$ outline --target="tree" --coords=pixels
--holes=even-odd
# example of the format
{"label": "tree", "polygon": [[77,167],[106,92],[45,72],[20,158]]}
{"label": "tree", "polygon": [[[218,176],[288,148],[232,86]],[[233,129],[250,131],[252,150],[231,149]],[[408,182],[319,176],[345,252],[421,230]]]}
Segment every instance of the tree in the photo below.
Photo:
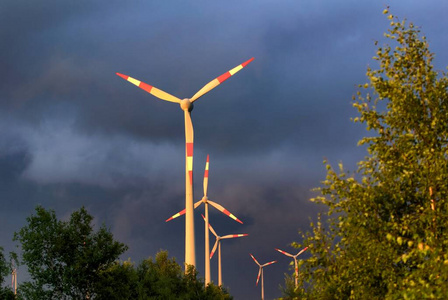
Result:
{"label": "tree", "polygon": [[100,276],[101,271],[108,269],[118,258],[120,254],[127,250],[127,246],[114,240],[112,234],[103,226],[95,233],[92,226],[93,217],[83,208],[72,213],[69,221],[61,221],[57,219],[54,210],[45,210],[42,206],[37,206],[36,214],[27,218],[27,225],[14,235],[14,240],[19,241],[23,252],[22,258],[24,263],[28,268],[32,281],[24,283],[19,287],[20,294],[25,298],[36,299],[93,299],[96,293],[95,288]]}
{"label": "tree", "polygon": [[7,261],[3,253],[4,248],[0,247],[0,299],[15,299],[14,295],[11,289],[6,287],[3,287],[3,283],[5,282],[5,277],[12,273],[11,272],[11,266]]}
{"label": "tree", "polygon": [[378,69],[367,69],[368,83],[361,85],[353,104],[360,114],[354,121],[363,123],[372,134],[360,140],[359,145],[367,145],[368,155],[358,163],[358,169],[353,173],[346,171],[341,163],[336,170],[326,162],[327,176],[320,190],[321,195],[310,200],[328,206],[328,211],[310,226],[313,231],[303,234],[304,244],[308,246],[312,256],[304,263],[300,273],[301,287],[295,291],[297,297],[308,299],[442,299],[448,295],[448,230],[448,92],[448,78],[446,72],[436,72],[432,64],[433,54],[429,51],[426,39],[420,35],[420,30],[411,23],[400,20],[384,10],[390,21],[390,28],[385,35],[391,44],[379,47],[375,59],[378,63]]}
{"label": "tree", "polygon": [[206,300],[210,299],[222,300],[233,299],[226,290],[211,284],[204,288],[204,282],[198,278],[197,271],[190,265],[185,274],[180,266],[173,258],[169,260],[167,251],[160,251],[156,256],[154,261],[151,257],[143,261],[137,268],[138,280],[138,299],[191,299]]}

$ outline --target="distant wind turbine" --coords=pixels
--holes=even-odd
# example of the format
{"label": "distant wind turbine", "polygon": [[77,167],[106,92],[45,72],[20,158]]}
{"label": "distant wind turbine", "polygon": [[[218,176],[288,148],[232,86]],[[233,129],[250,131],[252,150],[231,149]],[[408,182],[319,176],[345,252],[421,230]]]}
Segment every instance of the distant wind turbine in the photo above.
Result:
{"label": "distant wind turbine", "polygon": [[300,251],[300,252],[295,255],[290,254],[286,252],[276,248],[274,249],[281,253],[285,255],[293,258],[294,259],[295,273],[295,287],[299,286],[298,285],[298,266],[297,257],[309,248],[307,247],[306,247]]}
{"label": "distant wind turbine", "polygon": [[[208,204],[209,204],[236,221],[242,224],[244,223],[239,220],[236,216],[231,213],[221,205],[208,199],[207,194],[208,187],[209,167],[209,155],[207,155],[207,159],[205,167],[204,178],[203,183],[204,195],[202,199],[198,201],[194,204],[194,209],[198,208],[203,202],[205,207],[205,286],[211,282],[210,270],[210,266],[209,251],[210,253],[209,244],[209,225]],[[185,214],[185,209],[184,209],[166,220],[166,222],[170,221],[173,219]]]}
{"label": "distant wind turbine", "polygon": [[[226,239],[242,237],[248,236],[248,234],[233,234],[222,236],[218,236],[213,228],[209,223],[208,227],[213,234],[215,235],[216,239],[214,246],[210,254],[210,258],[211,260],[216,250],[217,247],[218,249],[218,286],[222,286],[222,277],[221,256],[221,240]],[[205,222],[205,218],[202,214],[202,216]]]}
{"label": "distant wind turbine", "polygon": [[259,267],[259,271],[258,273],[256,285],[258,285],[259,280],[261,274],[261,299],[264,300],[264,276],[263,269],[264,267],[272,264],[277,262],[278,261],[273,261],[266,263],[262,265],[257,261],[253,255],[249,253],[252,258]]}
{"label": "distant wind turbine", "polygon": [[17,269],[15,265],[16,264],[12,264],[12,271],[11,278],[12,282],[11,283],[14,294],[15,296],[17,293]]}
{"label": "distant wind turbine", "polygon": [[186,191],[185,210],[186,208],[185,233],[185,264],[196,266],[195,257],[195,243],[194,228],[193,205],[193,154],[194,134],[191,116],[191,112],[193,109],[193,102],[200,98],[249,64],[254,58],[252,58],[218,77],[207,84],[194,95],[190,99],[186,98],[182,100],[155,87],[123,74],[117,73],[116,74],[126,80],[156,97],[163,100],[180,104],[181,109],[184,111],[186,147],[186,169],[185,173]]}

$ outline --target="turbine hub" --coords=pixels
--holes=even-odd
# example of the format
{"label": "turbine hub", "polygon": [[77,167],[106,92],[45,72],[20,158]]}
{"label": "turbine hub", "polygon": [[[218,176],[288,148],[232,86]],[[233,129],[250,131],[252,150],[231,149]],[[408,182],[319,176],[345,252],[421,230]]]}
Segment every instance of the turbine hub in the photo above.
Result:
{"label": "turbine hub", "polygon": [[180,105],[181,109],[185,111],[187,110],[187,111],[191,112],[193,109],[193,105],[190,100],[191,99],[186,98],[182,100],[181,99]]}

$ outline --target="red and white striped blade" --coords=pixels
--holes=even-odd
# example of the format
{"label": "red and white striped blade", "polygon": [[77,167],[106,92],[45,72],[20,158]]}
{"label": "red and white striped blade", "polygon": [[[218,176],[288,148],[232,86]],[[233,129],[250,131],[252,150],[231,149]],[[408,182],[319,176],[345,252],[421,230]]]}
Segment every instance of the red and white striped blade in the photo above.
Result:
{"label": "red and white striped blade", "polygon": [[309,248],[307,247],[306,247],[300,251],[296,256],[296,257],[303,253],[304,252]]}
{"label": "red and white striped blade", "polygon": [[272,261],[267,263],[262,265],[261,267],[264,267],[272,264],[278,262],[276,261]]}
{"label": "red and white striped blade", "polygon": [[207,155],[207,159],[205,167],[204,178],[203,182],[204,196],[207,197],[208,182],[209,168],[209,155]]}
{"label": "red and white striped blade", "polygon": [[294,255],[288,253],[282,250],[276,248],[274,249],[281,253],[285,255],[290,257],[294,257]]}
{"label": "red and white striped blade", "polygon": [[244,223],[236,217],[236,216],[229,212],[229,211],[219,204],[210,200],[208,200],[208,203],[220,211],[224,214],[228,216],[238,222],[242,224]]}
{"label": "red and white striped blade", "polygon": [[[218,238],[218,236],[213,228],[209,222],[209,228],[212,233]],[[206,221],[206,220],[203,214],[200,215],[203,217],[204,221]]]}
{"label": "red and white striped blade", "polygon": [[186,165],[188,173],[190,186],[193,186],[193,160],[194,138],[194,133],[190,112],[187,110],[184,111],[185,122],[185,126],[186,148]]}
{"label": "red and white striped blade", "polygon": [[257,286],[259,281],[262,270],[262,267],[259,267],[259,271],[257,277],[256,286]]}
{"label": "red and white striped blade", "polygon": [[259,263],[251,253],[249,253],[250,255],[257,265],[261,266]]}
{"label": "red and white striped blade", "polygon": [[210,254],[210,259],[212,258],[215,252],[219,242],[218,236],[216,240],[216,241],[212,250]]}
{"label": "red and white striped blade", "polygon": [[155,87],[138,80],[126,75],[119,73],[115,74],[119,76],[131,83],[151,94],[160,99],[176,103],[180,103],[181,101],[180,99]]}
{"label": "red and white striped blade", "polygon": [[254,60],[254,58],[252,58],[234,68],[218,77],[207,84],[196,93],[190,100],[192,102],[196,101],[196,100],[210,91],[239,71],[249,64],[250,62]]}
{"label": "red and white striped blade", "polygon": [[248,234],[229,234],[231,235],[226,235],[221,237],[221,239],[237,238],[240,237],[248,236]]}
{"label": "red and white striped blade", "polygon": [[185,214],[186,213],[186,209],[183,209],[183,210],[177,213],[166,220],[166,222],[172,221],[171,220],[176,218],[180,216]]}

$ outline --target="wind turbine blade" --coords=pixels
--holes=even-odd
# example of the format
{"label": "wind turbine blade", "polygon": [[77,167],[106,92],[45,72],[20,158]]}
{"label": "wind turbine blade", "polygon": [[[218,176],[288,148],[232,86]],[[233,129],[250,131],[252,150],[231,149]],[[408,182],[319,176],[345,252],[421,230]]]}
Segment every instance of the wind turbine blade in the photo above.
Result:
{"label": "wind turbine blade", "polygon": [[194,140],[194,136],[193,125],[192,124],[190,112],[187,110],[184,111],[185,122],[185,126],[186,148],[186,161],[191,187],[193,184],[193,158]]}
{"label": "wind turbine blade", "polygon": [[194,205],[194,209],[195,209],[202,204],[202,202],[204,201],[201,200],[197,201]]}
{"label": "wind turbine blade", "polygon": [[177,213],[166,220],[166,222],[172,221],[171,220],[176,218],[180,216],[185,214],[186,213],[186,209],[183,209],[183,210]]}
{"label": "wind turbine blade", "polygon": [[290,257],[294,257],[294,255],[288,253],[282,250],[276,248],[274,249],[281,253],[285,255]]}
{"label": "wind turbine blade", "polygon": [[248,234],[232,234],[230,235],[222,236],[221,239],[224,239],[235,238],[248,236]]}
{"label": "wind turbine blade", "polygon": [[303,253],[304,252],[309,248],[307,247],[306,247],[300,251],[296,256],[296,257]]}
{"label": "wind turbine blade", "polygon": [[209,155],[207,155],[207,159],[205,168],[203,184],[204,194],[205,198],[207,196],[208,182],[209,165]]}
{"label": "wind turbine blade", "polygon": [[216,240],[216,241],[212,250],[210,254],[210,259],[212,258],[215,252],[219,242],[218,236]]}
{"label": "wind turbine blade", "polygon": [[238,222],[242,224],[244,223],[236,217],[236,216],[229,212],[229,211],[219,204],[210,200],[208,200],[208,203],[220,211],[224,214],[228,216]]}
{"label": "wind turbine blade", "polygon": [[249,253],[250,255],[257,265],[261,266],[259,263],[252,254]]}
{"label": "wind turbine blade", "polygon": [[262,265],[261,267],[264,267],[272,264],[278,262],[276,261],[272,261],[267,263]]}
{"label": "wind turbine blade", "polygon": [[256,286],[257,286],[259,281],[262,269],[261,265],[259,268],[258,276],[257,277]]}
{"label": "wind turbine blade", "polygon": [[180,99],[155,87],[138,80],[126,75],[119,73],[115,74],[119,76],[140,88],[160,99],[176,103],[180,103],[181,101]]}
{"label": "wind turbine blade", "polygon": [[218,77],[207,84],[196,93],[190,100],[192,102],[196,101],[196,100],[210,91],[223,82],[242,69],[250,63],[255,58],[252,58],[234,68]]}
{"label": "wind turbine blade", "polygon": [[[209,222],[209,228],[212,233],[218,238],[218,236],[213,228]],[[205,218],[203,214],[200,215],[203,217],[203,218],[205,222]]]}

